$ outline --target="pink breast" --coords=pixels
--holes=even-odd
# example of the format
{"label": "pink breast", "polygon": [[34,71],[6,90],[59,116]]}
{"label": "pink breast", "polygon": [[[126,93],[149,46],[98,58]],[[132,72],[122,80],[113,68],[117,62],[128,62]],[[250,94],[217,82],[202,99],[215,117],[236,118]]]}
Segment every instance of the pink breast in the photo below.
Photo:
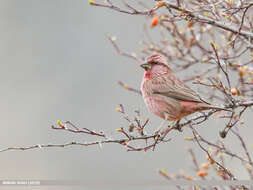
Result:
{"label": "pink breast", "polygon": [[174,120],[175,118],[174,114],[172,114],[172,112],[173,108],[167,103],[166,102],[153,97],[146,97],[145,100],[145,102],[150,111],[157,116],[163,119],[165,119],[165,114],[166,114],[168,118],[166,119],[170,120]]}

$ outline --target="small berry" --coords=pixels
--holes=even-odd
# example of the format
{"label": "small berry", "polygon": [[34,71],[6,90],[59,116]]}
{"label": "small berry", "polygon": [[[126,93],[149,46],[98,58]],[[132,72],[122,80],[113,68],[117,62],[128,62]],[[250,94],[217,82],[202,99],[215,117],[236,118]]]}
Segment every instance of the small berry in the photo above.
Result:
{"label": "small berry", "polygon": [[238,92],[237,88],[231,88],[231,90],[230,90],[232,95],[239,95],[239,90]]}
{"label": "small berry", "polygon": [[151,27],[153,27],[157,25],[158,25],[159,21],[159,18],[156,16],[154,16],[151,23]]}
{"label": "small berry", "polygon": [[197,173],[198,176],[200,177],[204,177],[208,175],[209,174],[205,171],[203,171],[199,170]]}
{"label": "small berry", "polygon": [[213,163],[214,165],[214,160],[212,159],[208,156],[206,158],[212,166]]}
{"label": "small berry", "polygon": [[209,168],[209,167],[208,163],[202,163],[201,166],[201,168],[208,170]]}
{"label": "small berry", "polygon": [[241,67],[239,67],[238,71],[240,78],[243,78],[247,71],[247,67],[245,66]]}
{"label": "small berry", "polygon": [[165,6],[166,4],[166,2],[162,1],[158,1],[156,4],[156,6],[160,8],[161,7]]}

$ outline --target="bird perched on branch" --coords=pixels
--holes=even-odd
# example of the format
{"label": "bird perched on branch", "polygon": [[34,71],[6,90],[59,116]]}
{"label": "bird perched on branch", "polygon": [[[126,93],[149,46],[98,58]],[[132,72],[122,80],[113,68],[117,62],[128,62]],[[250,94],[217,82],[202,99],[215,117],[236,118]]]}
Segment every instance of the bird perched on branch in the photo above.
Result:
{"label": "bird perched on branch", "polygon": [[180,120],[184,117],[197,112],[210,109],[223,110],[230,111],[223,108],[217,107],[210,104],[201,99],[199,95],[182,81],[174,75],[166,59],[163,55],[158,54],[154,54],[148,58],[146,63],[142,64],[141,66],[145,71],[141,85],[141,91],[145,102],[150,111],[157,116],[165,120],[172,121],[178,121],[178,125]]}

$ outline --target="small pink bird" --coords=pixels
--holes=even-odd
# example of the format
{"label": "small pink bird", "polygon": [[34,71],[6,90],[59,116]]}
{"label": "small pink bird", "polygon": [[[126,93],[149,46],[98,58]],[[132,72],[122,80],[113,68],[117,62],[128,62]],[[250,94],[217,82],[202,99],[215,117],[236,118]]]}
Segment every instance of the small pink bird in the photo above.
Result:
{"label": "small pink bird", "polygon": [[196,112],[210,109],[225,110],[225,108],[221,108],[213,106],[206,102],[202,100],[198,94],[190,88],[174,75],[166,60],[166,59],[163,55],[155,54],[147,58],[147,63],[142,64],[141,67],[145,69],[145,73],[142,82],[141,87],[141,91],[145,102],[150,111],[154,114],[158,116],[163,119],[171,121],[180,121],[184,117],[191,114]]}

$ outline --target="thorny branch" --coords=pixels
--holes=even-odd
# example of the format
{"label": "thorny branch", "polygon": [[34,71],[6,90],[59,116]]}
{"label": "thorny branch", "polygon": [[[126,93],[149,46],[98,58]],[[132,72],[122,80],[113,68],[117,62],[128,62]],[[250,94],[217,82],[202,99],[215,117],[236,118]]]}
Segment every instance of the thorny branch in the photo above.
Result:
{"label": "thorny branch", "polygon": [[[154,41],[146,28],[144,32],[147,40],[141,40],[143,47],[140,52],[145,55],[149,55],[153,53],[159,53],[166,56],[172,67],[175,72],[183,72],[187,69],[197,70],[189,76],[185,76],[184,82],[191,82],[196,85],[201,85],[207,89],[201,92],[205,97],[208,96],[209,102],[220,102],[224,108],[231,109],[232,113],[219,114],[218,118],[228,119],[227,123],[223,131],[220,132],[220,137],[225,138],[229,131],[235,132],[234,128],[242,125],[242,117],[253,105],[253,66],[253,30],[252,6],[252,2],[248,1],[186,1],[182,0],[174,2],[165,0],[167,1],[157,1],[156,5],[148,10],[153,10],[148,12],[140,11],[141,15],[145,15],[152,18],[151,27],[160,26],[160,42]],[[211,142],[200,135],[197,130],[192,128],[194,137],[192,140],[197,142],[200,147],[208,156],[210,163],[219,167],[213,167],[219,174],[223,180],[236,179],[233,173],[225,167],[224,156],[219,156],[221,163],[213,157],[222,153],[229,157],[237,159],[241,161],[243,165],[248,164],[247,170],[252,180],[253,173],[252,170],[253,166],[250,154],[242,137],[237,136],[245,153],[246,158],[242,155],[232,151],[221,142]],[[180,127],[188,126],[193,127],[205,122],[217,111],[212,110],[206,112],[200,113],[193,116],[180,123]],[[141,95],[140,90],[121,82],[118,83],[127,90]],[[201,143],[213,148],[216,150],[212,154],[207,151]],[[123,55],[121,49],[120,51],[115,41],[113,41],[113,45],[116,51]],[[169,180],[173,178],[161,170],[160,173]],[[206,173],[202,171],[198,171],[198,176],[204,179]],[[179,175],[173,177],[176,178],[192,179],[189,176]],[[197,170],[202,170],[196,161],[196,159],[192,159]],[[231,186],[230,189],[249,189],[243,186],[236,187]],[[168,129],[176,129],[178,126],[172,124]],[[192,151],[190,151],[192,157],[195,157]],[[133,54],[136,58],[138,54]],[[166,8],[161,11],[162,7]],[[184,189],[178,186],[179,189]]]}
{"label": "thorny branch", "polygon": [[[182,7],[177,4],[178,5],[173,4],[166,0],[167,1],[162,1],[166,7],[168,10],[173,9],[185,14],[185,18],[193,20],[197,22],[202,23],[208,24],[219,28],[242,36],[248,39],[252,39],[253,37],[253,33],[241,30],[242,29],[237,30],[236,28],[229,26],[228,26],[223,23],[207,17],[205,16],[195,14],[194,11],[191,11]],[[161,7],[155,6],[149,10],[140,11],[131,6],[127,3],[124,1],[125,6],[129,9],[125,10],[115,5],[110,1],[106,1],[109,3],[100,4],[92,1],[91,5],[95,6],[108,8],[120,12],[133,15],[145,15],[149,16]],[[247,8],[246,6],[245,13],[252,5],[253,4],[250,4]],[[154,0],[160,2],[161,2],[161,0]],[[168,21],[170,21],[171,20],[166,20]]]}
{"label": "thorny branch", "polygon": [[192,131],[194,136],[194,141],[195,139],[201,149],[207,154],[209,159],[219,166],[223,171],[224,172],[232,179],[234,180],[236,178],[232,175],[234,174],[232,174],[218,162],[214,160],[210,154],[200,143],[198,139],[194,130]]}

